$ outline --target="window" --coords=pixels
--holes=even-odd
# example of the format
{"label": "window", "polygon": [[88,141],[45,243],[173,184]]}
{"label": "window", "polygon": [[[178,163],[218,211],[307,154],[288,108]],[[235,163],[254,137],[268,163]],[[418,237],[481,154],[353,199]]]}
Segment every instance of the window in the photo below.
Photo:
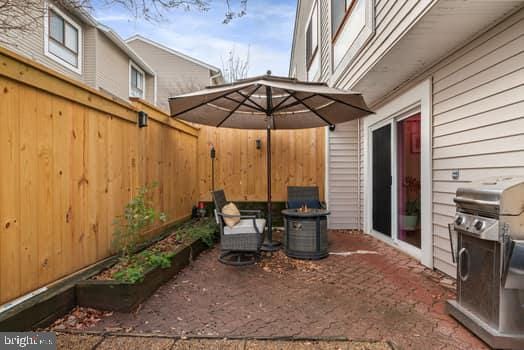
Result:
{"label": "window", "polygon": [[45,22],[45,33],[44,38],[45,54],[49,57],[67,67],[81,74],[81,29],[79,25],[73,21],[54,6],[49,5]]}
{"label": "window", "polygon": [[130,96],[135,97],[144,98],[145,86],[144,72],[134,64],[131,61],[130,66]]}
{"label": "window", "polygon": [[354,0],[331,0],[331,30],[333,41],[336,37],[345,19],[349,13],[349,10],[353,7]]}
{"label": "window", "polygon": [[318,25],[317,4],[315,3],[307,26],[306,33],[306,63],[308,70],[314,58],[318,48]]}
{"label": "window", "polygon": [[337,1],[331,0],[332,32],[332,71],[334,80],[338,79],[344,70],[374,35],[375,29],[374,21],[375,15],[375,0],[353,0]]}

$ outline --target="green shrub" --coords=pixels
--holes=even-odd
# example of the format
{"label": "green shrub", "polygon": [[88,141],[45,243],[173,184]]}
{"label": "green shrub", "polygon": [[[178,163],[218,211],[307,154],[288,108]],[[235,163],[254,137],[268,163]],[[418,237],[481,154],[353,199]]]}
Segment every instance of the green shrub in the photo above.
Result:
{"label": "green shrub", "polygon": [[184,225],[178,230],[177,235],[177,239],[182,241],[186,240],[190,240],[201,239],[206,245],[210,247],[214,244],[215,236],[217,229],[216,223],[213,219],[209,218],[204,218],[199,220],[190,222]]}
{"label": "green shrub", "polygon": [[157,187],[157,183],[154,183],[138,189],[138,194],[125,206],[123,215],[116,217],[113,223],[114,227],[114,239],[113,244],[124,260],[128,260],[130,256],[136,249],[137,244],[140,242],[140,235],[144,229],[153,224],[157,219],[161,221],[166,221],[166,215],[163,213],[157,213],[153,206],[151,196],[153,189]]}
{"label": "green shrub", "polygon": [[157,252],[149,250],[145,250],[138,254],[134,255],[129,258],[127,266],[119,271],[114,273],[112,277],[116,280],[123,282],[135,283],[140,282],[144,279],[145,273],[146,271],[157,267],[164,268],[169,268],[171,265],[171,259],[175,253],[171,252]]}

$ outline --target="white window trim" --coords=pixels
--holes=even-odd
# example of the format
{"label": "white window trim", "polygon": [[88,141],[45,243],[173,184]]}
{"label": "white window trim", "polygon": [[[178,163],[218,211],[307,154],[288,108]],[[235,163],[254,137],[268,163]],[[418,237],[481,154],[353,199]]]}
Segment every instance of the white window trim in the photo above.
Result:
{"label": "white window trim", "polygon": [[142,96],[137,97],[145,100],[146,92],[146,75],[144,71],[137,65],[131,60],[129,60],[129,96],[132,97],[136,97],[138,96],[133,96],[132,91],[132,68],[136,69],[139,72],[143,75],[143,83]]}
{"label": "white window trim", "polygon": [[[365,22],[364,26],[360,31],[355,40],[350,44],[345,53],[338,63],[334,61],[334,43],[331,39],[330,45],[331,61],[331,68],[332,74],[329,82],[331,86],[336,86],[343,77],[345,77],[345,72],[350,66],[352,62],[357,56],[361,50],[365,48],[367,44],[375,34],[375,0],[355,0],[358,1],[365,1],[364,8],[365,6]],[[351,19],[351,14],[342,25],[342,32]],[[331,16],[328,30],[330,31],[330,38],[332,38],[331,27]],[[329,8],[328,10],[331,14],[331,2],[329,0]]]}
{"label": "white window trim", "polygon": [[[421,263],[429,268],[433,268],[433,237],[432,204],[433,191],[432,176],[432,80],[429,78],[377,110],[375,115],[364,118],[364,155],[364,211],[365,215],[364,222],[364,231],[386,242],[419,259]],[[372,140],[371,135],[372,131],[391,122],[395,122],[409,114],[418,111],[421,115],[421,250],[399,240],[395,240],[379,233],[374,233],[372,229],[372,183],[371,179],[372,173]],[[392,191],[392,235],[396,227],[396,196],[393,192],[397,189],[394,187]],[[392,175],[395,176],[396,168],[396,148],[392,146]],[[392,129],[392,143],[394,144],[394,134]]]}
{"label": "white window trim", "polygon": [[[321,69],[319,56],[320,58],[321,45],[320,38],[321,40],[320,29],[320,15],[318,3],[317,1],[314,1],[312,6],[307,17],[306,26],[304,32],[306,34],[304,37],[304,51],[307,47],[307,29],[312,20],[313,14],[316,8],[317,17],[316,15],[317,26],[316,27],[317,31],[313,35],[317,35],[317,49],[313,51],[313,55],[311,59],[311,64],[308,69],[307,52],[305,52],[304,57],[306,70],[307,80],[312,81],[319,77]],[[319,66],[315,75],[316,76],[310,76],[310,71],[315,64]]]}
{"label": "white window trim", "polygon": [[[78,74],[82,75],[83,41],[83,33],[82,28],[79,24],[66,14],[57,7],[45,1],[45,12],[43,17],[44,23],[44,55],[49,58],[72,71]],[[54,11],[70,24],[77,29],[78,33],[78,67],[74,66],[63,60],[58,57],[49,51],[49,11],[50,9]]]}

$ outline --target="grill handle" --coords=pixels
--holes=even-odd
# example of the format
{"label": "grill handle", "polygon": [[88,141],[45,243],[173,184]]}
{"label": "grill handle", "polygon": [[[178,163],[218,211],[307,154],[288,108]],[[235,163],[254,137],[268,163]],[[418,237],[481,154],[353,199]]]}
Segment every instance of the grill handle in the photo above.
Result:
{"label": "grill handle", "polygon": [[478,206],[484,207],[497,208],[501,205],[499,201],[491,201],[475,199],[458,196],[454,198],[454,202],[458,204],[462,204]]}
{"label": "grill handle", "polygon": [[456,264],[457,262],[458,257],[457,250],[458,246],[457,237],[457,233],[454,228],[454,224],[448,224],[449,240],[451,249],[452,261],[452,262]]}
{"label": "grill handle", "polygon": [[[465,282],[469,278],[470,258],[469,252],[468,252],[466,248],[461,248],[458,255],[458,273],[461,280],[461,281]],[[463,274],[463,267],[464,257],[466,257],[467,263],[467,270],[465,274]]]}

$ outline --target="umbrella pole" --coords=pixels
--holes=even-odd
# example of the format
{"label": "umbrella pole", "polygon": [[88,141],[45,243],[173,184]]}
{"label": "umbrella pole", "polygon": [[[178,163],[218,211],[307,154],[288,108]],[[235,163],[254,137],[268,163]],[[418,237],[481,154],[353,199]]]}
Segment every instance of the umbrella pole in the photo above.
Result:
{"label": "umbrella pole", "polygon": [[267,149],[267,233],[261,248],[261,250],[269,252],[276,251],[280,248],[281,242],[277,241],[273,241],[272,236],[272,214],[271,191],[271,129],[269,126],[267,129],[267,143],[266,141]]}

